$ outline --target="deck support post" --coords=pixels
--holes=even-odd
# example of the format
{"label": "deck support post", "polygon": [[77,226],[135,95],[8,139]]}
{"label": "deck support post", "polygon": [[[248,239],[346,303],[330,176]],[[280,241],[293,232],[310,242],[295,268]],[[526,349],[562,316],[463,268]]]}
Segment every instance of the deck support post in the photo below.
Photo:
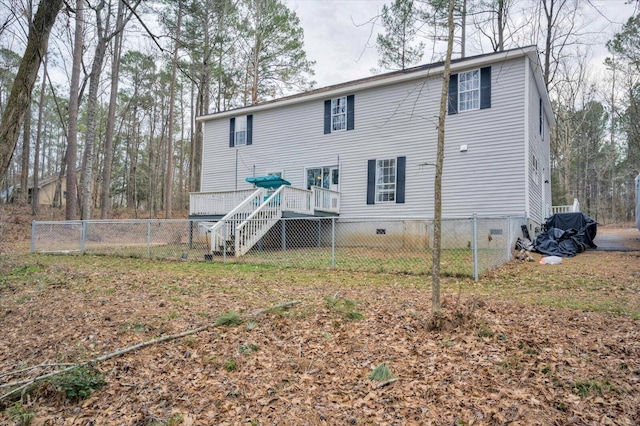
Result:
{"label": "deck support post", "polygon": [[286,251],[286,221],[283,217],[281,220],[282,225],[281,226],[281,247],[283,251]]}
{"label": "deck support post", "polygon": [[331,269],[335,269],[335,217],[332,217],[331,220],[332,225],[331,236],[332,251],[331,260]]}

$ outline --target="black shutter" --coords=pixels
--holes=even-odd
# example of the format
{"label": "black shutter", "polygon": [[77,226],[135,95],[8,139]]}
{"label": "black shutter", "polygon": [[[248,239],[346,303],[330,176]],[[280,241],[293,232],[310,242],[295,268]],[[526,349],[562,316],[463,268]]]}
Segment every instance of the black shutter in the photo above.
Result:
{"label": "black shutter", "polygon": [[355,106],[354,95],[351,95],[347,96],[347,130],[353,130],[354,128],[354,114]]}
{"label": "black shutter", "polygon": [[457,114],[458,110],[458,74],[451,74],[449,83],[448,104],[448,114],[450,115]]}
{"label": "black shutter", "polygon": [[491,67],[485,67],[480,69],[480,84],[481,82],[480,91],[480,109],[484,109],[491,108]]}
{"label": "black shutter", "polygon": [[541,97],[539,100],[539,131],[540,135],[543,135],[543,103]]}
{"label": "black shutter", "polygon": [[247,115],[246,120],[246,145],[251,145],[252,143],[252,122],[253,116],[251,115]]}
{"label": "black shutter", "polygon": [[376,160],[368,160],[367,189],[367,204],[375,204],[375,189],[376,167]]}
{"label": "black shutter", "polygon": [[405,186],[406,164],[406,157],[402,156],[397,158],[396,177],[396,194],[395,198],[397,203],[405,203]]}
{"label": "black shutter", "polygon": [[331,100],[326,100],[324,103],[324,134],[328,134],[331,133]]}
{"label": "black shutter", "polygon": [[230,120],[230,124],[229,143],[229,147],[234,147],[235,133],[235,118],[231,118]]}

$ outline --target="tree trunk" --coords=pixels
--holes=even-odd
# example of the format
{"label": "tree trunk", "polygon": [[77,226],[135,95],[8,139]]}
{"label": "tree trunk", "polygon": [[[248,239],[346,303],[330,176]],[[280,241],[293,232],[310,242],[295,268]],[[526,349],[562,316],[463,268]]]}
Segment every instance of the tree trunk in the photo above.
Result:
{"label": "tree trunk", "polygon": [[81,67],[83,44],[84,10],[83,0],[76,0],[76,18],[73,59],[69,105],[69,119],[67,143],[68,143],[66,159],[67,166],[66,187],[66,220],[77,220],[77,148],[78,126],[79,98],[79,86]]}
{"label": "tree trunk", "polygon": [[[29,181],[30,151],[31,135],[31,130],[32,112],[31,110],[32,104],[30,100],[24,121],[23,130],[23,138],[20,177],[20,185],[19,200],[20,204],[25,205],[28,203]],[[26,12],[28,21],[28,26],[30,27],[32,23],[33,5],[29,1]]]}
{"label": "tree trunk", "polygon": [[95,51],[89,82],[89,91],[87,101],[87,127],[82,165],[82,177],[81,182],[82,186],[81,209],[81,219],[86,220],[91,219],[93,175],[93,166],[94,150],[96,135],[96,115],[98,92],[102,67],[106,53],[107,43],[108,38],[106,33],[109,29],[109,15],[107,12],[107,21],[103,28],[102,19],[102,10],[105,5],[104,0],[102,0],[96,9],[96,20],[98,39]]}
{"label": "tree trunk", "polygon": [[28,203],[28,183],[30,159],[31,121],[32,123],[31,106],[31,101],[25,115],[23,129],[23,134],[22,155],[21,162],[20,185],[20,192],[19,194],[20,204],[25,205]]}
{"label": "tree trunk", "polygon": [[180,153],[179,157],[180,159],[180,163],[178,168],[179,174],[179,202],[180,210],[182,210],[185,204],[185,184],[184,180],[185,156],[186,155],[185,150],[185,119],[184,96],[184,85],[181,86],[180,103],[181,126],[180,145]]}
{"label": "tree trunk", "polygon": [[505,0],[498,0],[498,11],[497,16],[498,28],[498,42],[497,51],[504,51],[504,43],[505,15],[504,17],[505,10],[505,6],[504,4]]}
{"label": "tree trunk", "polygon": [[172,74],[170,83],[169,106],[168,140],[167,143],[167,163],[165,187],[165,215],[166,219],[171,219],[172,215],[172,200],[173,178],[173,134],[174,126],[175,94],[175,84],[178,62],[178,54],[180,42],[180,36],[182,21],[182,0],[178,0],[178,9],[177,26],[176,30],[172,66]]}
{"label": "tree trunk", "polygon": [[32,211],[33,216],[38,216],[39,204],[39,174],[40,166],[39,161],[41,142],[42,138],[43,120],[45,106],[46,96],[45,97],[46,89],[47,61],[47,55],[45,55],[43,62],[43,70],[41,90],[39,104],[38,121],[36,139],[34,160],[33,175]]}
{"label": "tree trunk", "polygon": [[[553,19],[554,17],[553,12],[554,4],[554,0],[542,0],[544,10],[545,14],[547,27],[546,26],[545,49],[545,59],[544,63],[543,76],[546,88],[549,89],[549,85],[551,80],[550,72],[551,56],[552,43],[553,35]],[[547,1],[551,2],[548,6]]]}
{"label": "tree trunk", "polygon": [[466,58],[466,31],[467,9],[467,0],[462,0],[461,24],[461,58]]}
{"label": "tree trunk", "polygon": [[15,149],[25,114],[31,104],[31,93],[36,81],[39,67],[47,48],[50,31],[64,0],[49,0],[40,3],[36,15],[30,28],[26,48],[13,84],[12,89],[3,112],[0,124],[0,179],[5,176]]}
{"label": "tree trunk", "polygon": [[448,88],[449,84],[451,59],[453,47],[454,27],[453,15],[455,0],[449,0],[448,11],[448,40],[441,93],[440,105],[438,123],[437,152],[436,167],[434,183],[434,236],[433,259],[432,282],[432,315],[437,316],[441,309],[440,296],[440,271],[441,249],[442,205],[442,178],[444,158],[445,132],[445,122],[447,111]]}
{"label": "tree trunk", "polygon": [[[110,190],[113,156],[113,144],[118,85],[121,46],[122,40],[122,32],[118,31],[115,36],[113,46],[113,55],[111,73],[111,78],[110,97],[105,139],[104,154],[104,162],[102,178],[101,197],[100,208],[101,206],[101,219],[107,219],[111,205]],[[124,8],[123,1],[119,0],[118,5],[116,28],[121,28],[123,24]]]}

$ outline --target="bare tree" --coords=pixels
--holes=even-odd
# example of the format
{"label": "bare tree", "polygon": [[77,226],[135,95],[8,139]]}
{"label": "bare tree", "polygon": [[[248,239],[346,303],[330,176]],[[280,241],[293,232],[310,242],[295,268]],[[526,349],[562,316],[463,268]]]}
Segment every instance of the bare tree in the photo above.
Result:
{"label": "bare tree", "polygon": [[37,78],[38,70],[45,54],[48,45],[49,35],[57,15],[63,5],[63,0],[50,0],[41,2],[30,29],[26,48],[8,100],[2,115],[2,119],[0,123],[0,178],[5,175],[14,152],[25,114],[29,108],[31,101],[31,94]]}
{"label": "bare tree", "polygon": [[45,107],[47,75],[47,55],[45,55],[43,62],[43,70],[40,96],[38,114],[38,119],[34,157],[33,178],[32,209],[32,213],[35,217],[38,213],[39,205],[39,188],[40,158],[40,150],[42,142],[43,120]]}
{"label": "bare tree", "polygon": [[441,250],[442,214],[442,178],[444,158],[445,132],[445,122],[447,111],[448,88],[451,73],[450,69],[453,47],[454,29],[454,12],[455,0],[449,0],[448,11],[448,34],[446,58],[445,59],[440,102],[437,135],[437,149],[436,168],[434,182],[434,238],[433,259],[432,282],[432,315],[435,319],[439,314],[441,309],[440,296],[440,272]]}
{"label": "bare tree", "polygon": [[481,34],[488,39],[494,52],[505,51],[506,40],[510,39],[511,35],[507,33],[510,22],[510,11],[517,0],[483,0],[478,4],[476,13],[474,15],[474,25]]}
{"label": "bare tree", "polygon": [[[106,220],[111,204],[110,192],[113,155],[113,145],[118,84],[121,46],[122,42],[122,30],[115,34],[113,45],[113,54],[111,72],[111,80],[110,95],[104,151],[104,158],[100,204],[101,210],[101,218]],[[122,0],[119,0],[116,22],[116,27],[119,28],[123,26],[124,7]]]}
{"label": "bare tree", "polygon": [[32,115],[31,106],[31,102],[30,102],[24,118],[22,151],[20,173],[20,185],[19,200],[21,204],[26,205],[28,201],[28,183],[30,160],[31,130]]}
{"label": "bare tree", "polygon": [[175,99],[175,86],[178,63],[178,55],[180,43],[180,38],[182,22],[183,5],[182,0],[178,0],[177,22],[175,32],[174,47],[170,85],[169,106],[168,140],[167,147],[167,165],[165,185],[165,218],[170,219],[172,215],[172,200],[173,178],[173,153],[174,121]]}
{"label": "bare tree", "polygon": [[70,92],[68,112],[68,128],[66,161],[66,212],[65,216],[67,220],[77,220],[77,203],[78,199],[77,190],[77,152],[78,130],[79,94],[79,88],[83,48],[84,14],[84,4],[83,0],[76,0],[76,13],[74,44],[72,72],[70,86]]}
{"label": "bare tree", "polygon": [[108,45],[114,37],[122,31],[124,26],[130,18],[141,0],[130,6],[130,13],[112,28],[110,23],[111,19],[111,1],[101,0],[94,9],[96,20],[96,28],[98,39],[96,45],[89,81],[89,90],[87,98],[87,127],[82,165],[82,200],[81,211],[82,219],[90,219],[93,196],[93,165],[97,123],[96,112],[98,105],[98,93],[101,75]]}

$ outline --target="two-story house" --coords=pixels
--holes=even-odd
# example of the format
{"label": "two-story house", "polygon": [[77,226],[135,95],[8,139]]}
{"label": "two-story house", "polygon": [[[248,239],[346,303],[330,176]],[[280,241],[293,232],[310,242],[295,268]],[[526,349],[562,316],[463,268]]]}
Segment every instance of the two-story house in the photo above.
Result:
{"label": "two-story house", "polygon": [[[437,143],[437,126],[444,64],[434,63],[335,85],[246,107],[200,117],[204,130],[201,187],[199,193],[191,194],[191,217],[222,217],[236,208],[235,220],[259,217],[255,211],[269,193],[257,193],[247,177],[276,175],[290,183],[270,199],[272,207],[277,202],[279,211],[270,223],[288,215],[339,215],[340,219],[367,218],[429,219],[433,217],[434,179]],[[442,211],[445,218],[500,215],[525,216],[530,226],[540,226],[550,214],[551,188],[549,181],[549,128],[554,122],[550,101],[543,80],[536,46],[452,60],[445,133],[445,152],[442,193]]]}

